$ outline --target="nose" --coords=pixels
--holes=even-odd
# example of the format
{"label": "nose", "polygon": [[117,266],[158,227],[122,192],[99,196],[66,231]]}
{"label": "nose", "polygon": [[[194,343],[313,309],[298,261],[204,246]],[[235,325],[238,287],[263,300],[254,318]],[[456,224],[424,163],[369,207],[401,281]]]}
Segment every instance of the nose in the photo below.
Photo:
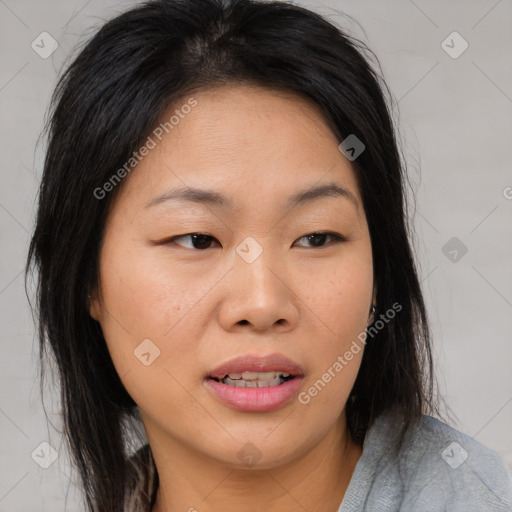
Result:
{"label": "nose", "polygon": [[236,254],[232,269],[223,284],[223,300],[218,312],[218,319],[224,329],[228,331],[236,330],[247,325],[255,331],[264,331],[270,329],[277,329],[280,333],[292,329],[297,325],[299,317],[298,298],[293,292],[293,277],[290,272],[283,269],[283,265],[278,265],[275,258],[267,251],[263,251],[257,259],[249,263]]}

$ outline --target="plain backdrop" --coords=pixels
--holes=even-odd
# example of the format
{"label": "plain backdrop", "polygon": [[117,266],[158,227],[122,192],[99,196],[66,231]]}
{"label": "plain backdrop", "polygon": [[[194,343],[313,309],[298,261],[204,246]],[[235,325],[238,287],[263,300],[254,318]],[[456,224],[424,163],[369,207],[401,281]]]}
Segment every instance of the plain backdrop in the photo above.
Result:
{"label": "plain backdrop", "polygon": [[[325,15],[370,45],[380,60],[385,77],[398,104],[402,138],[417,206],[410,219],[416,231],[415,248],[434,338],[438,376],[442,393],[459,421],[453,425],[499,453],[512,468],[512,170],[509,153],[512,143],[512,0],[314,0],[297,2]],[[42,149],[36,149],[50,95],[65,59],[69,59],[76,44],[89,36],[105,20],[135,3],[93,0],[0,0],[0,131],[0,226],[1,240],[0,299],[1,330],[0,385],[0,512],[79,511],[76,492],[68,486],[72,473],[57,430],[45,423],[36,372],[37,340],[23,285],[23,268],[35,214],[35,198],[41,174]],[[59,43],[55,52],[45,59],[32,48],[33,41],[40,41],[45,31]],[[59,454],[55,463],[45,470],[36,462],[38,453],[51,457],[47,443]],[[49,400],[48,414],[58,428],[58,397]]]}

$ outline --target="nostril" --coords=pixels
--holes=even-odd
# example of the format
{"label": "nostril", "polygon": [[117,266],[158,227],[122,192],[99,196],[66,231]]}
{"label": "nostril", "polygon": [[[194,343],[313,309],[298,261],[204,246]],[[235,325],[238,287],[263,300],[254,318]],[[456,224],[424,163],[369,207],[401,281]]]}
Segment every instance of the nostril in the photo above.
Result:
{"label": "nostril", "polygon": [[239,322],[239,324],[244,325],[245,325],[249,322],[247,320],[243,320]]}

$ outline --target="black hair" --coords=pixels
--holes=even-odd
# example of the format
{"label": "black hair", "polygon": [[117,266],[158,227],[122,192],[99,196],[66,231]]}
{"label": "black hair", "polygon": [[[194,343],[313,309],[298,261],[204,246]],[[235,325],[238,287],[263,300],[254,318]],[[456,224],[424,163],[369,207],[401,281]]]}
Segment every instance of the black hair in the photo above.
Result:
{"label": "black hair", "polygon": [[[407,222],[406,166],[398,145],[390,94],[375,57],[368,47],[317,13],[285,1],[233,0],[156,0],[140,4],[106,22],[81,49],[61,77],[53,95],[47,128],[48,143],[39,193],[37,219],[28,254],[26,276],[34,265],[37,270],[37,306],[41,369],[47,356],[55,361],[60,380],[65,435],[79,472],[89,511],[109,512],[137,509],[127,505],[128,487],[140,510],[151,510],[159,480],[150,449],[138,452],[140,476],[136,473],[127,452],[127,439],[138,418],[137,407],[120,380],[107,349],[100,325],[89,315],[88,296],[97,284],[100,246],[109,209],[122,184],[100,199],[96,193],[134,154],[170,106],[193,92],[230,84],[245,84],[294,93],[316,104],[340,142],[353,133],[366,147],[353,164],[370,232],[377,289],[375,319],[399,303],[401,310],[368,338],[361,366],[346,407],[348,429],[355,442],[362,443],[369,427],[380,414],[396,409],[404,413],[404,431],[423,415],[435,409],[431,343],[426,310],[411,247],[413,233]],[[145,489],[135,488],[142,474]]]}

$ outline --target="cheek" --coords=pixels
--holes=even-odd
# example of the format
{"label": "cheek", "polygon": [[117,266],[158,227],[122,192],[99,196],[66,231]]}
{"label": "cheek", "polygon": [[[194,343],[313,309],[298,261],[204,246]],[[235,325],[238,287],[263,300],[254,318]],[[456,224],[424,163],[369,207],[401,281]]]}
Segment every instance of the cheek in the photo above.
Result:
{"label": "cheek", "polygon": [[308,380],[305,401],[309,399],[315,402],[314,407],[336,403],[343,404],[347,398],[358,373],[364,349],[364,337],[368,320],[373,288],[373,269],[371,257],[366,250],[362,251],[346,252],[339,260],[328,267],[319,267],[313,272],[303,273],[309,277],[301,281],[297,293],[307,305],[308,315],[311,319],[309,337],[314,348],[312,366],[313,371]]}
{"label": "cheek", "polygon": [[[143,371],[144,379],[153,378],[154,371],[148,373],[148,368],[162,372],[164,367],[172,368],[177,365],[172,361],[180,361],[180,368],[186,369],[192,363],[198,339],[195,333],[199,326],[187,321],[187,313],[192,310],[198,299],[208,288],[208,284],[202,280],[193,280],[182,272],[176,272],[162,256],[156,257],[146,248],[131,248],[121,240],[112,237],[103,249],[100,268],[102,299],[102,319],[101,324],[105,339],[118,373],[122,376],[130,373],[130,380]],[[144,385],[147,389],[151,381],[145,381]],[[146,367],[144,362],[155,361]]]}
{"label": "cheek", "polygon": [[328,345],[333,343],[333,340],[346,341],[347,337],[356,336],[366,328],[372,298],[373,284],[373,268],[371,254],[365,248],[366,244],[362,244],[357,250],[348,250],[337,259],[326,264],[319,265],[301,273],[306,279],[297,280],[297,293],[308,307],[312,318],[316,319],[319,329],[326,333],[324,337],[319,336],[319,341],[323,339]]}
{"label": "cheek", "polygon": [[202,280],[192,279],[186,272],[178,271],[162,253],[143,247],[134,247],[112,238],[111,244],[104,247],[101,269],[103,298],[106,306],[128,332],[137,338],[153,336],[159,338],[163,337],[192,307],[202,289],[207,287]]}
{"label": "cheek", "polygon": [[101,259],[102,315],[101,325],[108,349],[116,369],[128,393],[142,409],[170,413],[187,407],[188,397],[180,383],[187,383],[187,373],[194,363],[198,337],[193,334],[196,327],[188,323],[186,314],[197,300],[194,294],[201,290],[190,289],[190,279],[187,286],[184,275],[173,273],[165,261],[151,258],[147,251],[127,247],[112,237],[110,244],[104,246]]}

